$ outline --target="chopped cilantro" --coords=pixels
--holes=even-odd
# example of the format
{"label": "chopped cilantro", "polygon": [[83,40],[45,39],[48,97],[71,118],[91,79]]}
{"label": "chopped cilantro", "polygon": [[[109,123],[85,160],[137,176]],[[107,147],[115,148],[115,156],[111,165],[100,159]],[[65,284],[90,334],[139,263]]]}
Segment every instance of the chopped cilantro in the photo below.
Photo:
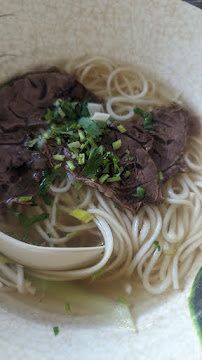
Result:
{"label": "chopped cilantro", "polygon": [[93,138],[91,139],[96,139],[100,136],[102,135],[102,131],[98,125],[94,120],[92,120],[89,118],[82,117],[78,122],[78,123],[84,130],[87,136]]}
{"label": "chopped cilantro", "polygon": [[146,130],[155,130],[155,128],[152,123],[152,119],[153,113],[151,112],[147,112],[139,108],[135,108],[134,111],[135,114],[139,115],[144,119],[143,126]]}
{"label": "chopped cilantro", "polygon": [[137,187],[137,189],[136,194],[133,194],[133,196],[139,198],[137,199],[141,201],[142,200],[143,200],[145,192],[145,190],[143,188],[139,187]]}
{"label": "chopped cilantro", "polygon": [[47,233],[47,235],[49,238],[53,237],[51,233]]}
{"label": "chopped cilantro", "polygon": [[155,244],[158,250],[159,252],[161,248],[160,249],[159,241],[154,241],[154,246]]}
{"label": "chopped cilantro", "polygon": [[114,208],[117,208],[117,205],[114,201],[113,206],[114,204]]}
{"label": "chopped cilantro", "polygon": [[58,326],[54,326],[53,329],[54,334],[56,337],[59,333],[59,327]]}
{"label": "chopped cilantro", "polygon": [[92,178],[96,176],[98,168],[99,168],[102,163],[103,157],[102,153],[101,155],[101,150],[96,146],[98,145],[93,145],[90,151],[89,158],[87,162],[82,171],[82,174],[88,178]]}

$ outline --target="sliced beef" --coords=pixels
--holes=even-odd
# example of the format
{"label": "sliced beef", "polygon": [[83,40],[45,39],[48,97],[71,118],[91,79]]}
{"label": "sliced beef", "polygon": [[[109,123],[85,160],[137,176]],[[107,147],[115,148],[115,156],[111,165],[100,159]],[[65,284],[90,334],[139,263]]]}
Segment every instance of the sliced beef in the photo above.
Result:
{"label": "sliced beef", "polygon": [[50,72],[40,72],[27,74],[13,81],[12,84],[6,86],[0,90],[0,202],[6,202],[14,198],[21,196],[31,196],[35,195],[42,177],[42,170],[48,166],[47,159],[39,152],[35,152],[27,146],[29,141],[29,133],[38,129],[46,127],[46,122],[42,119],[48,107],[52,107],[54,102],[58,98],[64,99],[70,97],[74,100],[81,102],[88,99],[94,102],[99,102],[98,98],[75,79],[72,75],[54,70]]}
{"label": "sliced beef", "polygon": [[[133,138],[129,137],[127,133],[122,134],[115,128],[111,128],[110,138],[114,141],[121,139],[122,145],[119,150],[114,151],[111,145],[105,143],[109,141],[109,135],[104,136],[101,143],[105,147],[105,151],[109,151],[112,152],[120,158],[119,165],[124,167],[125,171],[129,170],[130,174],[129,178],[119,182],[109,183],[106,182],[101,185],[97,182],[92,181],[82,175],[82,171],[83,167],[77,165],[76,168],[72,173],[78,181],[84,182],[85,184],[95,188],[102,192],[107,196],[112,198],[116,203],[131,210],[136,213],[137,213],[141,206],[145,204],[157,204],[162,201],[162,197],[158,179],[158,172],[155,164],[151,158],[142,146],[142,136],[136,130],[136,137]],[[44,155],[48,158],[50,166],[55,166],[58,162],[53,159],[53,154],[64,154],[67,161],[68,160],[72,160],[76,164],[68,147],[57,146],[56,142],[53,140],[48,140],[42,151]],[[143,200],[139,201],[137,197],[136,198],[137,187],[141,187],[146,191]],[[146,145],[150,140],[150,136],[144,134],[144,144]],[[125,153],[126,149],[130,151],[130,154]],[[141,138],[140,142],[138,141],[139,137]],[[113,168],[112,170],[111,175],[113,175]]]}
{"label": "sliced beef", "polygon": [[178,105],[174,104],[168,107],[163,106],[153,111],[152,122],[156,130],[145,130],[143,126],[143,118],[138,116],[131,120],[132,127],[135,131],[137,130],[143,132],[152,136],[154,140],[153,148],[150,154],[151,157],[157,166],[158,172],[162,172],[165,181],[176,173],[188,170],[183,157],[183,153],[187,140],[187,134],[189,126],[189,119],[192,119],[189,113]]}

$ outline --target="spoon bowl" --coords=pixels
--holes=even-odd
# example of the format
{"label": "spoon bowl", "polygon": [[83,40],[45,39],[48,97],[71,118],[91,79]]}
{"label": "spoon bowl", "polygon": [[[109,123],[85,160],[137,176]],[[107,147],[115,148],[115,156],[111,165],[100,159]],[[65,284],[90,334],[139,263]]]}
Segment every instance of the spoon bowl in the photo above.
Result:
{"label": "spoon bowl", "polygon": [[0,231],[0,252],[6,256],[10,259],[20,264],[33,269],[40,270],[69,270],[80,269],[92,265],[96,263],[102,258],[103,254],[104,246],[90,247],[67,248],[45,247],[28,244],[15,239],[7,235]]}

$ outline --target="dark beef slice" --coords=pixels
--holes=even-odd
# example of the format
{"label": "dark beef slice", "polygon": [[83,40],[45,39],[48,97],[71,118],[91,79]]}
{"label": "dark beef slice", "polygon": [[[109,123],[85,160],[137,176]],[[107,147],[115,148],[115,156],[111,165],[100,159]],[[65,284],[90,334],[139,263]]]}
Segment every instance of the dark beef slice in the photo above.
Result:
{"label": "dark beef slice", "polygon": [[187,168],[183,157],[183,153],[186,143],[187,139],[188,125],[190,116],[188,112],[176,104],[174,104],[168,107],[163,106],[153,111],[153,124],[156,130],[146,130],[143,127],[143,119],[139,117],[135,117],[133,121],[137,129],[142,131],[143,128],[144,132],[153,136],[154,140],[153,149],[150,154],[157,167],[158,171],[163,173],[165,181],[166,180],[175,174],[179,172],[184,172]]}
{"label": "dark beef slice", "polygon": [[48,107],[51,107],[56,99],[60,98],[64,99],[71,96],[72,100],[81,101],[88,99],[95,102],[99,102],[99,100],[94,94],[90,92],[71,75],[54,70],[50,72],[41,72],[27,74],[13,81],[11,85],[6,86],[0,90],[0,202],[5,202],[11,199],[21,196],[31,196],[35,195],[42,177],[42,170],[48,166],[47,159],[40,152],[34,151],[28,147],[29,134],[37,128],[45,127],[46,123],[41,119],[46,112]]}
{"label": "dark beef slice", "polygon": [[[122,134],[115,129],[111,129],[110,138],[115,141],[121,138],[122,144],[120,149],[114,152],[112,146],[105,143],[109,139],[109,135],[103,137],[102,143],[105,147],[105,151],[113,151],[120,159],[119,166],[122,166],[131,173],[129,178],[119,182],[99,184],[99,182],[94,182],[82,175],[83,166],[76,166],[76,169],[72,173],[78,181],[84,182],[85,184],[95,188],[102,192],[107,196],[112,198],[116,203],[131,210],[136,213],[142,205],[147,203],[154,204],[161,202],[162,198],[158,180],[158,175],[156,166],[148,154],[138,142],[130,137],[126,134]],[[53,140],[48,140],[47,144],[44,146],[43,151],[44,155],[48,158],[51,166],[57,165],[57,162],[53,160],[53,154],[59,153],[64,154],[67,160],[72,160],[76,164],[68,147],[57,146],[56,142]],[[136,194],[138,186],[143,188],[145,192],[144,200],[140,201],[134,195]],[[134,156],[134,160],[128,160],[128,158]],[[130,150],[130,154],[125,153],[126,150]],[[112,171],[111,176],[114,175]]]}
{"label": "dark beef slice", "polygon": [[77,81],[73,75],[54,71],[55,72],[33,73],[18,79],[10,86],[7,86],[0,91],[0,126],[5,131],[9,131],[26,126],[30,127],[43,126],[44,122],[41,118],[46,112],[48,107],[52,106],[52,105],[57,98],[65,98],[70,97],[74,100],[81,101],[88,99],[95,102],[99,102],[98,98]]}

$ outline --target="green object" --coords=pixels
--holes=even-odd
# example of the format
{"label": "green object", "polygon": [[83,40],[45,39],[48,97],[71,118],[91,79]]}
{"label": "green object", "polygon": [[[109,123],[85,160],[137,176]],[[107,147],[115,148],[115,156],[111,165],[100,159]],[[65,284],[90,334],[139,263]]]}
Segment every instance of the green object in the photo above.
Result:
{"label": "green object", "polygon": [[122,143],[120,139],[112,143],[113,150],[117,150],[121,148]]}
{"label": "green object", "polygon": [[146,130],[155,130],[155,128],[152,123],[153,118],[152,120],[153,113],[151,112],[147,112],[139,108],[135,108],[134,111],[135,114],[139,115],[144,119],[143,126]]}
{"label": "green object", "polygon": [[81,145],[79,141],[75,141],[73,142],[68,144],[68,146],[70,149],[71,151],[74,147],[76,149],[79,149]]}
{"label": "green object", "polygon": [[154,246],[155,244],[159,252],[160,250],[160,248],[159,241],[156,241],[155,239],[154,244]]}
{"label": "green object", "polygon": [[32,200],[32,196],[26,196],[28,197],[25,196],[23,197],[19,197],[18,200],[20,202],[27,202]]}
{"label": "green object", "polygon": [[88,223],[94,219],[94,216],[90,214],[84,210],[77,208],[73,209],[70,213],[70,215],[83,222],[87,224]]}
{"label": "green object", "polygon": [[103,157],[101,150],[99,149],[97,145],[94,144],[91,149],[90,151],[89,158],[83,170],[82,169],[82,174],[88,178],[93,178],[96,176],[98,168],[99,168],[102,163]]}
{"label": "green object", "polygon": [[56,337],[59,333],[59,327],[58,326],[54,326],[53,329],[54,334]]}
{"label": "green object", "polygon": [[201,267],[195,278],[194,282],[192,286],[190,295],[188,301],[189,308],[190,310],[190,314],[195,326],[198,335],[200,340],[201,345],[202,347],[202,265]]}
{"label": "green object", "polygon": [[55,160],[62,161],[65,159],[65,155],[56,154],[54,155],[53,156],[54,161]]}
{"label": "green object", "polygon": [[130,175],[130,171],[128,169],[123,175],[123,176],[126,180]]}
{"label": "green object", "polygon": [[45,213],[40,213],[42,214],[35,215],[29,218],[29,217],[22,213],[13,211],[15,212],[12,212],[12,215],[17,216],[18,216],[21,223],[26,229],[26,230],[22,238],[23,243],[26,239],[30,231],[31,226],[34,224],[34,223],[43,221],[49,217],[49,214]]}
{"label": "green object", "polygon": [[68,303],[65,304],[65,309],[67,313],[70,312],[71,312],[70,304]]}
{"label": "green object", "polygon": [[74,171],[76,167],[75,166],[72,161],[66,161],[67,166],[68,164],[69,169],[73,171],[73,169]]}
{"label": "green object", "polygon": [[86,118],[82,117],[78,122],[78,123],[84,130],[87,136],[93,138],[91,139],[97,140],[98,137],[102,135],[102,131],[98,125],[95,121],[90,119],[91,118]]}
{"label": "green object", "polygon": [[121,303],[126,304],[124,305],[129,306],[130,305],[128,300],[121,294],[118,296],[118,301]]}
{"label": "green object", "polygon": [[62,165],[62,163],[60,163],[54,166],[54,170],[55,170],[59,169]]}
{"label": "green object", "polygon": [[110,183],[117,182],[121,181],[121,177],[119,175],[117,176],[111,177],[107,179],[107,183],[108,182]]}
{"label": "green object", "polygon": [[161,181],[165,180],[164,179],[164,176],[162,172],[159,172],[158,174],[160,182]]}
{"label": "green object", "polygon": [[117,129],[122,133],[126,132],[126,131],[125,127],[121,124],[117,126]]}
{"label": "green object", "polygon": [[145,191],[143,188],[139,187],[137,187],[137,191],[135,195],[134,193],[133,196],[139,198],[137,199],[141,201],[144,197]]}
{"label": "green object", "polygon": [[106,181],[109,176],[108,174],[103,174],[99,179],[99,183],[102,184]]}
{"label": "green object", "polygon": [[93,274],[91,276],[91,282],[92,282],[98,279],[103,276],[105,270],[106,269],[102,268],[100,269]]}

